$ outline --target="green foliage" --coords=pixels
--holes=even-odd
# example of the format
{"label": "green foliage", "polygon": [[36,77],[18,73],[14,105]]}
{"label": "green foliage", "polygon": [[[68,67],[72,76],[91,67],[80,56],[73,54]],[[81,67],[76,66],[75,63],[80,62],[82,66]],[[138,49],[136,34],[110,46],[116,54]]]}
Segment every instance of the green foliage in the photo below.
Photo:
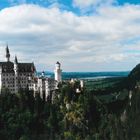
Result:
{"label": "green foliage", "polygon": [[21,136],[19,140],[30,140],[27,136],[23,135],[24,136]]}
{"label": "green foliage", "polygon": [[75,138],[71,132],[67,131],[68,132],[64,132],[64,136],[65,140],[75,140]]}
{"label": "green foliage", "polygon": [[124,78],[125,77],[118,77],[120,78],[117,77],[115,78],[104,78],[98,79],[86,80],[85,83],[86,89],[91,90],[91,91],[94,90],[95,91],[109,89],[107,88],[111,89],[109,88],[113,89],[112,88],[117,86],[117,84],[121,82]]}
{"label": "green foliage", "polygon": [[[73,83],[66,82],[59,85],[59,89],[56,91],[56,95],[53,101],[46,101],[40,97],[39,93],[34,97],[32,92],[27,89],[16,94],[11,94],[8,90],[4,89],[0,95],[0,138],[3,140],[62,140],[139,140],[140,136],[140,91],[139,86],[131,91],[132,95],[132,99],[131,100],[128,97],[130,92],[128,88],[124,89],[124,86],[116,90],[116,89],[120,84],[120,79],[104,79],[103,81],[99,80],[94,86],[99,87],[95,89],[97,90],[81,89],[81,93],[76,93],[76,89],[79,88],[80,90],[80,83],[77,81]],[[103,84],[102,89],[99,85]],[[130,107],[130,100],[132,102]],[[90,84],[90,86],[94,83]]]}

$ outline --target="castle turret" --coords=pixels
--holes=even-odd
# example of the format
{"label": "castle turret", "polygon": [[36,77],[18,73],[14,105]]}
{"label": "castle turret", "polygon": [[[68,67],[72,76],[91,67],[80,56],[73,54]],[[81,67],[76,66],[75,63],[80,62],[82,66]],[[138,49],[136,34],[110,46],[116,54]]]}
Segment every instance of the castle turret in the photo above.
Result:
{"label": "castle turret", "polygon": [[16,56],[15,55],[14,67],[15,76],[16,75],[18,75],[18,61]]}
{"label": "castle turret", "polygon": [[55,80],[59,82],[63,81],[62,80],[62,75],[61,77],[62,70],[61,69],[61,65],[58,61],[55,65],[54,76],[55,74]]}
{"label": "castle turret", "polygon": [[10,52],[7,44],[6,51],[6,59],[8,63],[10,60]]}
{"label": "castle turret", "polygon": [[16,55],[15,57],[14,65],[15,79],[15,93],[19,92],[18,91],[19,86],[17,85],[19,85],[18,81],[19,83],[18,78],[18,61]]}

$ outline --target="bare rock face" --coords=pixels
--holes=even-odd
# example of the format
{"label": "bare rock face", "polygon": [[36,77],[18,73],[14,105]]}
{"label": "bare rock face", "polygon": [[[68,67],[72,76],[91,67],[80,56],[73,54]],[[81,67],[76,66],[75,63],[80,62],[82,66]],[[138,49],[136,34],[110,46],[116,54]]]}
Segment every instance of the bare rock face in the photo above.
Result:
{"label": "bare rock face", "polygon": [[122,113],[120,118],[122,122],[126,122],[124,121],[128,118],[127,117],[126,113],[127,114],[125,109],[123,113]]}

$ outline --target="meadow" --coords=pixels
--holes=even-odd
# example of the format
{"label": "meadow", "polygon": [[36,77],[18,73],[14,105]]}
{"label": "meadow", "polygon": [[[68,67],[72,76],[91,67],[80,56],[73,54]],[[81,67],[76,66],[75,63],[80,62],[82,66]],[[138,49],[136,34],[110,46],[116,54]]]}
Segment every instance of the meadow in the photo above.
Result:
{"label": "meadow", "polygon": [[128,90],[123,89],[123,93],[122,95],[122,91],[117,91],[118,87],[120,87],[121,82],[126,79],[124,78],[126,77],[114,77],[112,78],[103,78],[95,79],[85,80],[85,84],[86,90],[90,91],[91,92],[96,95],[97,98],[104,103],[107,103],[114,102],[118,100],[124,100],[127,96],[128,98]]}

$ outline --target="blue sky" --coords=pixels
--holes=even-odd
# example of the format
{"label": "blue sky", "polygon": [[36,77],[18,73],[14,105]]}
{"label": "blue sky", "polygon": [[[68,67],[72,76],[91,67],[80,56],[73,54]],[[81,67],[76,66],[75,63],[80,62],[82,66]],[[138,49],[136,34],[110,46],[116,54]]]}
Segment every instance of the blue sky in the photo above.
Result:
{"label": "blue sky", "polygon": [[55,62],[59,60],[62,64],[63,71],[124,71],[131,70],[136,64],[140,62],[140,1],[138,0],[74,0],[0,0],[0,60],[5,61],[5,47],[8,42],[11,54],[11,62],[17,54],[19,61],[24,62],[34,61],[38,70],[53,71]]}
{"label": "blue sky", "polygon": [[[8,7],[22,4],[26,3],[27,4],[34,4],[39,5],[45,7],[51,6],[52,4],[56,3],[56,2],[65,6],[65,8],[63,7],[64,9],[69,10],[71,11],[79,14],[80,11],[78,7],[74,7],[73,4],[73,0],[0,0],[0,8],[2,9]],[[132,4],[140,4],[140,1],[138,0],[115,0],[114,2],[117,7],[117,5]],[[91,1],[95,1],[97,0],[93,0]],[[107,0],[102,0],[105,1]],[[82,1],[84,0],[80,0]]]}
{"label": "blue sky", "polygon": [[[31,3],[43,5],[45,6],[54,2],[59,1],[57,2],[62,3],[68,6],[71,5],[72,5],[73,1],[72,3],[72,0],[2,0],[0,1],[3,8],[4,8],[11,5],[13,3],[21,4],[22,3],[26,3],[30,4]],[[140,2],[139,0],[117,0],[118,3],[121,4],[127,3],[134,4],[139,4]]]}

